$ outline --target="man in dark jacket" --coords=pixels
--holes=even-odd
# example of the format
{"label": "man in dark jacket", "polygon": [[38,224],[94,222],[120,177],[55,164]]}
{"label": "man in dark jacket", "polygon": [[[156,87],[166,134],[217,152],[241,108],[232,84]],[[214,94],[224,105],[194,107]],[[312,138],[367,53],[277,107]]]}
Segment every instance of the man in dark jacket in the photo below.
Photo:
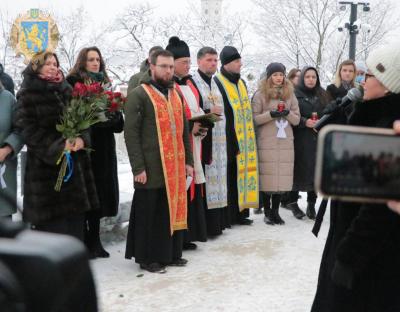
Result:
{"label": "man in dark jacket", "polygon": [[134,183],[135,191],[132,206],[127,240],[126,257],[130,260],[133,256],[141,268],[151,272],[165,272],[165,265],[184,266],[188,261],[182,258],[182,230],[187,229],[187,219],[186,176],[193,176],[193,159],[190,146],[188,126],[185,116],[185,108],[179,95],[173,87],[174,57],[169,51],[161,50],[156,52],[152,55],[150,64],[151,77],[140,86],[134,89],[128,96],[128,101],[125,106],[125,125],[124,132],[127,149],[134,177]]}
{"label": "man in dark jacket", "polygon": [[14,83],[12,79],[8,74],[4,72],[4,67],[0,62],[0,81],[6,90],[10,92],[14,95],[15,95],[14,87]]}
{"label": "man in dark jacket", "polygon": [[132,76],[129,81],[128,86],[128,95],[135,88],[140,85],[141,79],[145,74],[149,72],[150,66],[150,62],[151,56],[155,51],[162,50],[163,48],[159,46],[153,46],[149,51],[149,55],[147,59],[142,62],[140,67],[140,71]]}

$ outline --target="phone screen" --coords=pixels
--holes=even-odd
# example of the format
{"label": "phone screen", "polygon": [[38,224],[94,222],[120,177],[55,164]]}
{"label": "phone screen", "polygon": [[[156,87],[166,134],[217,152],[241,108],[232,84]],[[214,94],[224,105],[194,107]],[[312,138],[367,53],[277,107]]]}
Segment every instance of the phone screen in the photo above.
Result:
{"label": "phone screen", "polygon": [[332,131],[326,134],[323,155],[322,169],[321,190],[328,195],[348,196],[359,197],[394,199],[400,199],[400,138],[392,135],[357,133],[342,131]]}

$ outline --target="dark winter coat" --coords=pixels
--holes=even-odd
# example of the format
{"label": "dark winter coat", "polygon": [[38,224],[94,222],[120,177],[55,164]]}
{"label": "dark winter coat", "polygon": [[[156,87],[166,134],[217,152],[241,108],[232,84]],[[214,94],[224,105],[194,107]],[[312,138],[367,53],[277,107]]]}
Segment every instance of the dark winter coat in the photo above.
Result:
{"label": "dark winter coat", "polygon": [[311,90],[305,87],[304,82],[304,76],[306,71],[314,67],[307,67],[302,70],[298,86],[296,87],[295,94],[298,100],[301,116],[299,126],[293,127],[294,137],[295,159],[294,171],[293,190],[300,191],[309,191],[314,190],[314,170],[316,159],[317,133],[311,128],[306,127],[306,121],[311,118],[313,112],[317,112],[318,116],[322,117],[322,112],[327,103],[325,91],[320,87],[320,81],[318,76],[317,84],[315,88]]}
{"label": "dark winter coat", "polygon": [[[17,104],[16,123],[28,148],[25,179],[23,219],[34,224],[60,219],[94,209],[99,207],[89,155],[83,150],[71,153],[74,165],[73,174],[68,182],[63,182],[60,193],[54,190],[60,168],[60,165],[56,164],[65,147],[65,140],[56,129],[56,124],[60,122],[60,117],[70,98],[70,86],[66,81],[60,84],[50,83],[40,79],[35,75],[26,75],[17,96]],[[86,147],[90,147],[90,140],[88,135],[82,135]]]}
{"label": "dark winter coat", "polygon": [[4,89],[0,82],[0,149],[7,145],[11,147],[14,153],[8,155],[3,164],[5,169],[4,174],[0,176],[3,178],[5,185],[0,186],[0,217],[10,215],[16,212],[17,184],[17,156],[23,145],[22,139],[16,130],[12,122],[15,114],[16,106],[16,101],[14,96],[8,91]]}
{"label": "dark winter coat", "polygon": [[347,90],[342,84],[338,89],[335,84],[332,84],[327,87],[327,91],[328,99],[330,102],[325,109],[323,113],[327,113],[331,114],[335,110],[334,117],[329,124],[347,124],[349,118],[354,109],[354,104],[351,104],[346,107],[338,110],[340,111],[335,111],[341,99],[346,96],[349,90]]}
{"label": "dark winter coat", "polygon": [[[118,173],[116,151],[116,146],[114,134],[123,132],[124,122],[123,116],[121,112],[116,112],[108,116],[110,120],[93,125],[90,129],[90,135],[91,145],[93,150],[90,154],[93,172],[95,179],[96,187],[100,204],[101,212],[101,216],[114,216],[118,213],[119,199],[119,192]],[[68,76],[67,80],[72,87],[78,82],[83,83],[83,79],[77,76]]]}
{"label": "dark winter coat", "polygon": [[348,90],[342,85],[341,84],[339,88],[334,84],[330,84],[332,85],[328,85],[326,90],[327,92],[328,100],[335,100],[338,98],[342,98],[347,95]]}
{"label": "dark winter coat", "polygon": [[[148,95],[142,86],[136,88],[129,94],[127,102],[124,108],[125,118],[124,135],[133,175],[137,175],[146,170],[147,180],[146,184],[134,183],[135,189],[141,188],[144,189],[153,189],[165,187],[164,177],[162,165],[154,107]],[[189,131],[184,109],[183,108],[184,129],[182,137],[185,149],[185,160],[187,165],[193,166],[193,158],[189,138]],[[144,84],[155,84],[148,75],[146,79],[141,79]],[[164,94],[168,92],[168,88],[164,88],[160,91]]]}
{"label": "dark winter coat", "polygon": [[14,96],[15,94],[14,87],[14,83],[12,79],[8,74],[4,72],[4,68],[2,64],[0,62],[0,81],[6,90],[13,94]]}
{"label": "dark winter coat", "polygon": [[[364,204],[340,202],[333,202],[331,206],[331,215],[329,232],[322,258],[316,295],[312,308],[312,312],[389,312],[400,311],[400,264],[400,216],[390,210],[383,204]],[[391,128],[394,120],[400,119],[400,95],[391,95],[386,97],[357,104],[349,124],[366,126]]]}
{"label": "dark winter coat", "polygon": [[142,62],[140,67],[140,71],[132,76],[129,81],[128,84],[128,91],[127,89],[128,94],[132,92],[137,86],[139,86],[144,75],[149,72],[150,66],[148,61],[147,59]]}

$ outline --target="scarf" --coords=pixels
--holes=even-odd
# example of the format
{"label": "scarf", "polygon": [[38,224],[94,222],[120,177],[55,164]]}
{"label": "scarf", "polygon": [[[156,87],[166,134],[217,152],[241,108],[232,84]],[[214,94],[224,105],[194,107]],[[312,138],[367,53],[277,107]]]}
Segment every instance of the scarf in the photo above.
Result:
{"label": "scarf", "polygon": [[60,83],[64,80],[64,76],[61,70],[58,69],[55,75],[50,75],[38,74],[38,77],[42,80],[52,83]]}
{"label": "scarf", "polygon": [[103,82],[105,78],[105,76],[103,72],[88,72],[88,75],[93,81],[98,82]]}

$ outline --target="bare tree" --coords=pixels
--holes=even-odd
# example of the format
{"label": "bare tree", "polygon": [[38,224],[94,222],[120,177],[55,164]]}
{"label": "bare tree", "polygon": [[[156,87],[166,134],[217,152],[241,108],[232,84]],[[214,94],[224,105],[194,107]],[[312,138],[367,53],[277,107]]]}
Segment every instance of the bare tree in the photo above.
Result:
{"label": "bare tree", "polygon": [[10,34],[11,24],[8,19],[8,15],[7,12],[3,12],[0,8],[0,39],[1,37],[0,44],[0,61],[5,67],[6,63],[6,58],[9,52],[10,42]]}
{"label": "bare tree", "polygon": [[336,8],[334,0],[272,0],[267,2],[260,0],[253,0],[257,7],[261,9],[260,16],[254,23],[255,28],[263,39],[270,49],[278,49],[289,63],[298,67],[303,63],[310,64],[319,69],[323,61],[324,52],[327,42],[332,35],[333,31],[333,25],[337,16]]}
{"label": "bare tree", "polygon": [[[319,69],[323,82],[331,79],[339,63],[347,57],[348,43],[348,32],[338,33],[337,27],[343,25],[349,18],[349,11],[343,12],[338,10],[336,0],[272,0],[268,1],[258,0],[252,0],[259,9],[259,15],[253,24],[254,28],[259,35],[261,39],[265,41],[265,50],[271,55],[277,55],[277,50],[284,61],[298,67],[302,64],[310,64]],[[377,4],[371,7],[371,12],[360,13],[359,17],[365,22],[358,37],[357,58],[365,59],[370,48],[384,41],[391,28],[398,28],[399,20],[393,21],[395,10],[391,10],[393,5],[389,0],[382,0]]]}
{"label": "bare tree", "polygon": [[90,27],[88,12],[81,6],[67,15],[61,15],[57,16],[57,26],[58,26],[60,35],[58,47],[58,53],[60,58],[61,66],[65,72],[68,72],[74,65],[77,55],[81,49],[93,43],[92,31]]}

